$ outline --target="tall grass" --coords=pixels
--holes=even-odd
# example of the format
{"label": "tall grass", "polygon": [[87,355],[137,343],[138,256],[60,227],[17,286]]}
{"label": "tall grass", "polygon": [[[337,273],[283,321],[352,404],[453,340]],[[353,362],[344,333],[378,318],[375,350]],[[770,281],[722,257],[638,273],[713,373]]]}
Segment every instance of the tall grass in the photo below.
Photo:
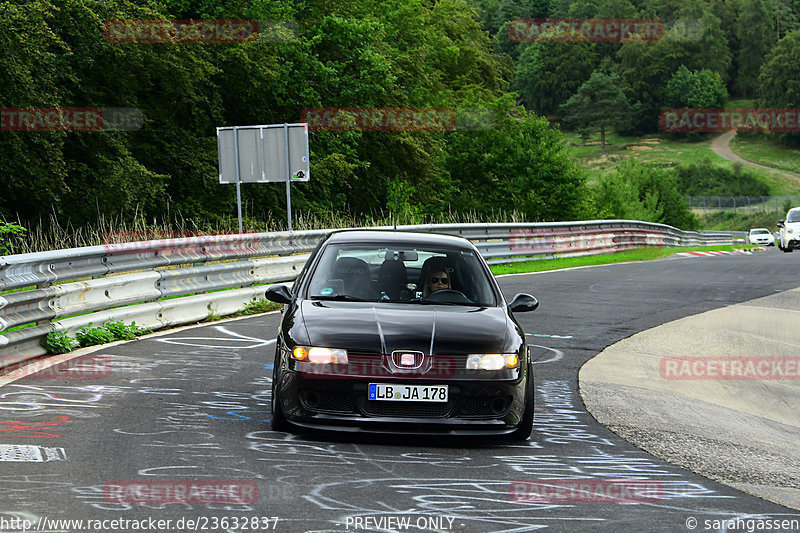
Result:
{"label": "tall grass", "polygon": [[[185,218],[179,214],[172,213],[170,219],[147,219],[139,213],[132,217],[110,216],[100,214],[95,222],[88,225],[76,226],[70,222],[62,223],[54,213],[47,219],[30,222],[14,221],[28,229],[25,238],[14,244],[12,253],[25,253],[117,243],[172,238],[238,233],[238,222],[236,218],[208,220]],[[354,216],[346,213],[326,212],[295,212],[293,218],[293,231],[305,230],[362,227],[391,226],[395,223],[395,215],[390,211],[381,211]],[[415,213],[399,213],[396,220],[397,225],[497,222],[526,222],[524,216],[514,211],[494,211],[487,213],[446,211],[435,215],[426,215]],[[243,219],[243,232],[248,233],[286,231],[286,219],[257,220],[248,217]]]}

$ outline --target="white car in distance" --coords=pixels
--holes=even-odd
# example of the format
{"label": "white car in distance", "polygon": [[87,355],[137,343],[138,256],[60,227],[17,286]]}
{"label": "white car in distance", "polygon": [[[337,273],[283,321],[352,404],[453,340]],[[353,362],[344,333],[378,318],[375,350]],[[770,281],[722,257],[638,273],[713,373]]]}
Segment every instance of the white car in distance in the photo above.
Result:
{"label": "white car in distance", "polygon": [[748,234],[747,239],[748,244],[753,244],[765,246],[770,246],[774,245],[774,238],[772,234],[768,229],[764,228],[755,228],[750,230]]}
{"label": "white car in distance", "polygon": [[796,207],[789,210],[784,220],[778,222],[778,226],[780,230],[778,246],[783,252],[791,252],[795,249],[800,247],[800,207]]}

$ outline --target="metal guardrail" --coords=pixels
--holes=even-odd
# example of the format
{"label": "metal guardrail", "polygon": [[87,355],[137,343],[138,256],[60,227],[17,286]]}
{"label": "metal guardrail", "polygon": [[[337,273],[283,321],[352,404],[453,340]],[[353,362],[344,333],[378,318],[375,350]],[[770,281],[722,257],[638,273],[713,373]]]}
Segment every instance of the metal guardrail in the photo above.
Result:
{"label": "metal guardrail", "polygon": [[[13,291],[0,295],[0,355],[15,363],[47,353],[41,343],[51,330],[73,335],[83,327],[114,321],[136,322],[138,326],[155,329],[197,322],[212,314],[223,316],[235,313],[248,302],[263,298],[267,284],[293,280],[318,242],[332,230],[307,231],[195,237],[124,243],[0,257],[0,292]],[[687,232],[665,225],[633,221],[612,220],[529,224],[467,224],[400,226],[397,231],[430,232],[461,236],[471,240],[490,264],[549,257],[606,253],[642,246],[677,246],[731,244],[733,233],[717,232]]]}

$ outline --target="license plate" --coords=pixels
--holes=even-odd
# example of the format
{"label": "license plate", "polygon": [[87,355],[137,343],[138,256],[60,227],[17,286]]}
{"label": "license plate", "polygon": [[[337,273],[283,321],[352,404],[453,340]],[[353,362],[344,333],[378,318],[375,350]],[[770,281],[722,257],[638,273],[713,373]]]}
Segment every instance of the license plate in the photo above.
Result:
{"label": "license plate", "polygon": [[391,384],[377,384],[373,383],[369,384],[368,395],[368,400],[401,401],[428,402],[448,402],[448,385],[413,385]]}

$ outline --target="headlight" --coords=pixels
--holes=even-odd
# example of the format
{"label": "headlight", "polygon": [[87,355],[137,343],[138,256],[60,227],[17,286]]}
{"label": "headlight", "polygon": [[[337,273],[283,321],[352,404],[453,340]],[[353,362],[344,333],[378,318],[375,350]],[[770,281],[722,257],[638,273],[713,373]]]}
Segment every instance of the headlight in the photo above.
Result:
{"label": "headlight", "polygon": [[500,370],[506,368],[514,368],[518,366],[519,360],[515,352],[510,354],[470,354],[467,359],[466,365],[466,369],[479,370]]}
{"label": "headlight", "polygon": [[311,363],[320,364],[348,364],[347,352],[343,349],[333,349],[321,347],[305,347],[299,346],[294,348],[292,355],[297,360],[304,361],[306,360]]}

